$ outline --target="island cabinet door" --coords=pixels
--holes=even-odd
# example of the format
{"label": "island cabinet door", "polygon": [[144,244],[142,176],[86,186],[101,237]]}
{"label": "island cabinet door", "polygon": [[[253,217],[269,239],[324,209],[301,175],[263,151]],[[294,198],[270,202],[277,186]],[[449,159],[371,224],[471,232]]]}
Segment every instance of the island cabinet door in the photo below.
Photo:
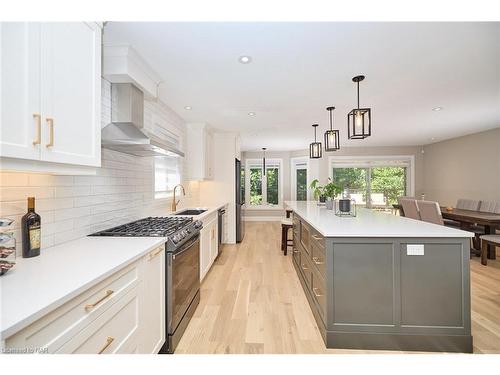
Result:
{"label": "island cabinet door", "polygon": [[328,325],[337,329],[352,329],[359,328],[365,330],[369,327],[376,329],[383,325],[390,326],[395,324],[394,310],[395,302],[394,297],[396,284],[394,275],[395,269],[395,251],[393,242],[381,240],[363,239],[335,239],[333,243],[327,246],[328,250],[328,263],[333,265],[328,280],[329,287],[333,288],[333,293],[328,292],[332,299],[331,305],[328,316]]}
{"label": "island cabinet door", "polygon": [[467,329],[470,325],[470,309],[469,300],[470,296],[469,283],[469,254],[467,240],[464,245],[457,243],[453,244],[451,239],[441,244],[439,240],[434,243],[419,244],[413,243],[402,243],[400,247],[401,313],[401,326],[411,330],[421,327],[428,329],[432,327],[440,331],[445,327],[456,330],[462,328]]}

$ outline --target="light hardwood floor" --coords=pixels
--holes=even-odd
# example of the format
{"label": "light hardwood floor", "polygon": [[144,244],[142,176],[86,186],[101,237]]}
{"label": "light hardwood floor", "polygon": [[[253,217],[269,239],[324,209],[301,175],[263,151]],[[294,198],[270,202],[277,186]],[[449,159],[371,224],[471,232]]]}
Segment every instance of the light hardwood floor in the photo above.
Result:
{"label": "light hardwood floor", "polygon": [[[247,222],[244,241],[237,245],[225,245],[223,251],[204,280],[201,287],[201,301],[178,346],[176,353],[343,353],[399,353],[395,352],[326,349],[293,266],[290,254],[285,257],[280,250],[280,224],[273,222]],[[500,353],[500,260],[489,262],[487,268],[481,265],[478,258],[474,257],[471,261],[472,297],[472,330],[474,341],[474,353]]]}

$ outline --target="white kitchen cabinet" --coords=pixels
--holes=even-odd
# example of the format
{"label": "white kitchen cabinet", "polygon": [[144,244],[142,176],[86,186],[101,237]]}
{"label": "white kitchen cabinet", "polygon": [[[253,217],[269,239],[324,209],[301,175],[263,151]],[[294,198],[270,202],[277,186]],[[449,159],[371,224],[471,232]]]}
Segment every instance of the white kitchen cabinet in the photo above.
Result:
{"label": "white kitchen cabinet", "polygon": [[165,316],[165,256],[164,245],[154,250],[143,259],[142,270],[142,290],[140,298],[140,320],[146,323],[141,325],[140,339],[138,349],[140,353],[158,353],[165,341],[166,337]]}
{"label": "white kitchen cabinet", "polygon": [[207,124],[203,123],[192,123],[186,125],[186,149],[187,169],[188,179],[193,180],[205,180],[213,178],[213,135],[211,130]]}
{"label": "white kitchen cabinet", "polygon": [[217,211],[202,219],[203,227],[200,234],[200,282],[204,278],[210,269],[218,254],[218,230]]}
{"label": "white kitchen cabinet", "polygon": [[7,157],[38,160],[40,156],[40,145],[36,143],[40,137],[37,133],[37,127],[40,120],[40,27],[40,23],[1,22],[0,27],[0,83],[0,116],[1,123],[0,156]]}
{"label": "white kitchen cabinet", "polygon": [[2,23],[0,31],[1,35],[1,124],[2,138],[0,145],[0,156],[5,157],[43,162],[83,166],[100,166],[101,147],[100,143],[101,59],[101,28],[95,23],[73,22],[69,23]]}
{"label": "white kitchen cabinet", "polygon": [[140,259],[120,270],[39,319],[14,335],[6,338],[5,348],[46,348],[48,353],[83,353],[87,354],[108,353],[134,353],[149,354],[158,353],[165,341],[165,254],[163,244]]}

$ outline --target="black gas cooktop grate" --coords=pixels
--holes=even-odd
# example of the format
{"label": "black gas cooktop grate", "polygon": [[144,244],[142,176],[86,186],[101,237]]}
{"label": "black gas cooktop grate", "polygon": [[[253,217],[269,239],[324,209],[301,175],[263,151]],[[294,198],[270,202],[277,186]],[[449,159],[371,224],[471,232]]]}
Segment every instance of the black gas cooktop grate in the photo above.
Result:
{"label": "black gas cooktop grate", "polygon": [[192,218],[180,217],[147,217],[149,218],[142,219],[92,234],[90,236],[120,236],[139,237],[143,236],[152,237],[164,237],[169,236],[180,230],[192,222]]}

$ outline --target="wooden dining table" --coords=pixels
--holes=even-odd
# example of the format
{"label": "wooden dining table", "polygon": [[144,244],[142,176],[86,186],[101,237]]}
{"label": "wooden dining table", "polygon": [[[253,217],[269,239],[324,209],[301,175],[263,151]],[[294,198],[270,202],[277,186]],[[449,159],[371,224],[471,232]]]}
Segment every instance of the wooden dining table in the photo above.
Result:
{"label": "wooden dining table", "polygon": [[[473,224],[483,225],[485,229],[485,234],[495,234],[497,228],[500,228],[500,214],[454,208],[450,209],[441,206],[442,216],[444,219],[448,219],[460,222],[462,228],[466,230],[468,225]],[[488,245],[487,252],[487,259],[496,259],[496,253],[495,246],[491,245]]]}

